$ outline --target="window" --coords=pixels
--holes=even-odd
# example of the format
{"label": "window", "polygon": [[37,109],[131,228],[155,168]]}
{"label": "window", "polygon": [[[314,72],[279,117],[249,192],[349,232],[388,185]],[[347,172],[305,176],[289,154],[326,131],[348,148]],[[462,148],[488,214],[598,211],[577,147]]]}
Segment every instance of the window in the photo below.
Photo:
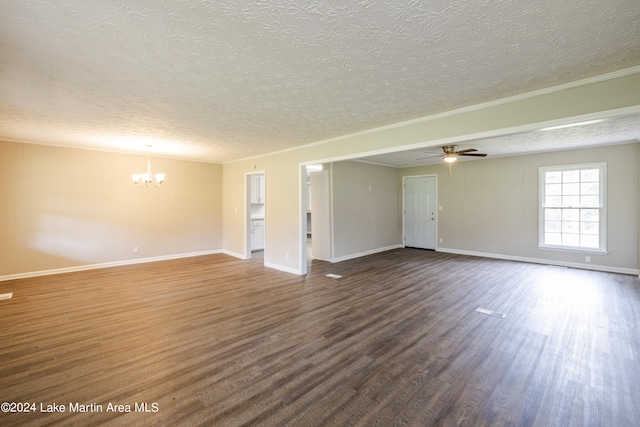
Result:
{"label": "window", "polygon": [[539,246],[545,248],[566,249],[583,251],[606,252],[606,235],[605,231],[606,205],[605,183],[606,175],[606,163],[548,167],[540,168],[540,224]]}

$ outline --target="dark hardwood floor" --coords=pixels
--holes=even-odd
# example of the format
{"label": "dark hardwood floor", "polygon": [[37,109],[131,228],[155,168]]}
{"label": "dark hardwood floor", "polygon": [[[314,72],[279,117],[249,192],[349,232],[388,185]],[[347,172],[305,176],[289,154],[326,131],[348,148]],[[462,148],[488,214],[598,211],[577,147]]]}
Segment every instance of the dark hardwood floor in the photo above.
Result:
{"label": "dark hardwood floor", "polygon": [[[13,402],[11,409],[32,411],[28,413],[0,413],[0,425],[129,425],[286,426],[410,425],[425,426],[640,426],[640,283],[637,277],[454,255],[410,249],[400,249],[336,264],[313,261],[308,276],[301,277],[265,268],[260,258],[242,262],[225,254],[1,282],[0,293],[13,292],[13,299],[0,301],[0,402]],[[504,319],[474,312],[480,307],[507,314]],[[344,276],[338,279],[326,277],[327,272]],[[43,412],[62,408],[65,412]]]}

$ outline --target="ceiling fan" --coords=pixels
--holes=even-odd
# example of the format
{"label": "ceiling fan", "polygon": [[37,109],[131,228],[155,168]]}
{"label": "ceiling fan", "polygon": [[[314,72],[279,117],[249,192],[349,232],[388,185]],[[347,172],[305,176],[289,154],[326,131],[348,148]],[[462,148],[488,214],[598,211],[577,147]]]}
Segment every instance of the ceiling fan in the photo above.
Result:
{"label": "ceiling fan", "polygon": [[[484,153],[476,153],[478,150],[471,148],[458,151],[458,146],[454,145],[449,145],[447,146],[443,146],[442,149],[444,153],[443,160],[448,163],[452,163],[457,160],[458,156],[466,156],[485,157],[488,155]],[[441,156],[439,155],[430,156],[424,157],[417,159],[418,160],[434,157]]]}
{"label": "ceiling fan", "polygon": [[[488,155],[485,153],[476,153],[478,150],[471,148],[458,151],[458,146],[454,145],[449,145],[441,147],[444,153],[443,160],[449,164],[449,174],[451,174],[451,164],[457,160],[458,156],[486,157]],[[442,156],[440,155],[434,155],[420,158],[416,160],[419,160]]]}

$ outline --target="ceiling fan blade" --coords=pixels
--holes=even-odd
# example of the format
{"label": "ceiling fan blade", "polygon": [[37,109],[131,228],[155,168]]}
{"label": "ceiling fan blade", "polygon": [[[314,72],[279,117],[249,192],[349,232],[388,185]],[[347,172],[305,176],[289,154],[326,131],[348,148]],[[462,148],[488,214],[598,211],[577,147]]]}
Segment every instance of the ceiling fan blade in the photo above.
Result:
{"label": "ceiling fan blade", "polygon": [[417,160],[421,160],[433,158],[440,157],[442,157],[442,154],[438,154],[436,155],[428,156],[415,159]]}
{"label": "ceiling fan blade", "polygon": [[466,156],[486,157],[487,155],[488,154],[480,153],[458,153],[459,155]]}
{"label": "ceiling fan blade", "polygon": [[465,153],[479,151],[475,149],[464,149],[466,150],[457,151],[456,154],[463,154]]}

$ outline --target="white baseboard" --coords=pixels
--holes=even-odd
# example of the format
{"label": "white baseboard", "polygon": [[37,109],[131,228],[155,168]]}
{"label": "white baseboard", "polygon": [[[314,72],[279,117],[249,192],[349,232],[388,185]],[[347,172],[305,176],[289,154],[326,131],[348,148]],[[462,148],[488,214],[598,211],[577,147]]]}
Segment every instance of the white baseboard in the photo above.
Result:
{"label": "white baseboard", "polygon": [[378,253],[404,247],[400,244],[395,244],[397,245],[392,245],[353,254],[351,254],[339,257],[332,258],[328,261],[334,263],[344,261]]}
{"label": "white baseboard", "polygon": [[209,251],[205,251],[177,254],[163,256],[143,258],[103,263],[83,265],[56,269],[44,270],[15,274],[0,276],[0,281],[4,281],[18,279],[74,272],[112,267],[129,265],[168,260],[207,255],[223,253],[223,250],[211,250]]}
{"label": "white baseboard", "polygon": [[284,266],[267,262],[264,262],[264,266],[270,268],[289,273],[299,275],[301,275],[301,271],[298,269]]}
{"label": "white baseboard", "polygon": [[236,258],[243,259],[247,259],[244,254],[242,254],[235,252],[227,250],[222,250],[222,254],[223,253],[227,255],[232,256]]}
{"label": "white baseboard", "polygon": [[[85,265],[55,269],[37,271],[0,276],[0,281],[4,281],[65,273],[112,267],[129,265],[168,260],[223,253],[244,260],[244,255],[230,251],[218,249],[214,250],[177,254],[162,256]],[[438,247],[435,251],[447,253],[517,261],[560,266],[615,273],[634,275],[640,275],[640,269],[627,268],[597,265],[593,264],[568,262],[536,258],[515,256]],[[344,261],[403,247],[399,244],[330,259],[329,261],[333,263]],[[301,275],[301,270],[276,264],[265,262],[266,267],[293,274]]]}
{"label": "white baseboard", "polygon": [[438,247],[435,251],[456,254],[508,260],[525,262],[566,267],[623,274],[636,275],[640,274],[640,269],[607,266],[584,263],[578,263],[528,257],[515,256],[509,255],[489,253],[463,250]]}

